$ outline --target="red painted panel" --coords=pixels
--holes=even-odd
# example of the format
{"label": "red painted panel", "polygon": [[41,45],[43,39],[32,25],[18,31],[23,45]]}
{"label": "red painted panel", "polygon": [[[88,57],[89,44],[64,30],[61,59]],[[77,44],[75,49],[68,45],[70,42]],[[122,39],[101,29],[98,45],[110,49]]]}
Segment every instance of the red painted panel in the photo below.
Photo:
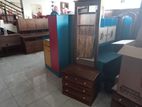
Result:
{"label": "red painted panel", "polygon": [[51,57],[52,69],[55,71],[59,71],[59,64],[58,49],[58,44],[57,29],[57,23],[56,16],[48,16],[48,22],[50,37],[50,41],[51,53]]}

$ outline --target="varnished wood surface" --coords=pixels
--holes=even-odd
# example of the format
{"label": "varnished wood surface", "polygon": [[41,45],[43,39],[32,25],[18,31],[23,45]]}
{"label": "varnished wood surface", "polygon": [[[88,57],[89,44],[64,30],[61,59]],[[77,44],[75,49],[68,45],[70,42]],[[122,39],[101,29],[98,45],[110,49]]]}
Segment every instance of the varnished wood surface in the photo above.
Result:
{"label": "varnished wood surface", "polygon": [[83,65],[77,64],[73,64],[69,66],[65,69],[64,68],[64,73],[67,74],[75,75],[76,76],[81,77],[87,80],[93,81],[98,77],[99,73],[95,68],[90,67]]}

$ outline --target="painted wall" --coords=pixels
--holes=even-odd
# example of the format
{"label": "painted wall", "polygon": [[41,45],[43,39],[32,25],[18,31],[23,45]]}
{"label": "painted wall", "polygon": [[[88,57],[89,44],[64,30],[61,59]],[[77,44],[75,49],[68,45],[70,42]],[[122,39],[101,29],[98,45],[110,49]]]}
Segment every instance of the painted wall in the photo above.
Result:
{"label": "painted wall", "polygon": [[103,0],[104,9],[106,10],[117,9],[130,9],[139,8],[141,4],[141,2],[142,0]]}
{"label": "painted wall", "polygon": [[[42,7],[42,14],[45,15],[50,15],[50,14],[52,10],[51,9],[51,4],[52,6],[51,0],[23,0],[23,5],[25,18],[32,18],[32,10],[31,5],[34,4],[40,4]],[[60,3],[61,1],[66,2],[70,3],[69,4],[69,9],[73,11],[74,11],[74,4],[73,0],[54,0],[55,3],[54,3],[60,10]],[[60,14],[60,11],[59,12]]]}

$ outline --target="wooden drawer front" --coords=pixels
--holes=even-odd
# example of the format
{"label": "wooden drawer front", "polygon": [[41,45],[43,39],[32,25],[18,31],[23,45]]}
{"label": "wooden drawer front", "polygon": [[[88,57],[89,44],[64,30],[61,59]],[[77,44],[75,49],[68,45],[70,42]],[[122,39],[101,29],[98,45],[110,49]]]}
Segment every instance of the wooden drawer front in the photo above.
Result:
{"label": "wooden drawer front", "polygon": [[21,45],[21,41],[20,37],[14,36],[8,36],[0,38],[0,42],[3,47],[4,47],[10,46]]}
{"label": "wooden drawer front", "polygon": [[25,41],[25,46],[28,47],[34,47],[34,41]]}
{"label": "wooden drawer front", "polygon": [[94,83],[90,81],[86,80],[83,79],[75,76],[64,74],[63,79],[69,81],[70,81],[76,84],[80,85],[84,87],[92,88],[94,85]]}
{"label": "wooden drawer front", "polygon": [[63,83],[61,84],[63,84],[63,88],[66,87],[70,88],[76,91],[86,95],[93,96],[95,93],[95,89],[93,88],[91,89],[77,85],[78,84],[73,84],[72,82],[64,81],[63,79]]}
{"label": "wooden drawer front", "polygon": [[25,45],[26,51],[27,53],[31,53],[41,51],[43,50],[43,44],[42,40],[37,40],[33,41],[25,41]]}
{"label": "wooden drawer front", "polygon": [[26,47],[26,53],[33,53],[34,52],[34,48],[30,46],[26,46],[25,49]]}
{"label": "wooden drawer front", "polygon": [[114,93],[113,96],[113,100],[117,101],[118,102],[126,107],[141,107],[141,106],[134,103],[130,101],[126,98],[125,98],[120,95],[116,93]]}
{"label": "wooden drawer front", "polygon": [[50,47],[50,41],[44,40],[43,44],[44,44],[45,47]]}
{"label": "wooden drawer front", "polygon": [[126,107],[124,106],[118,102],[114,100],[112,100],[111,103],[111,107]]}
{"label": "wooden drawer front", "polygon": [[[45,62],[50,68],[51,66],[51,55],[50,51],[45,48],[44,47],[44,52]],[[50,49],[50,48],[49,47],[49,49]]]}
{"label": "wooden drawer front", "polygon": [[65,87],[63,90],[63,94],[64,94],[75,99],[80,101],[88,105],[91,105],[93,101],[94,98],[92,97],[90,97],[86,95],[80,93],[72,89]]}
{"label": "wooden drawer front", "polygon": [[44,45],[44,50],[48,52],[52,51],[50,49],[50,47],[45,47]]}

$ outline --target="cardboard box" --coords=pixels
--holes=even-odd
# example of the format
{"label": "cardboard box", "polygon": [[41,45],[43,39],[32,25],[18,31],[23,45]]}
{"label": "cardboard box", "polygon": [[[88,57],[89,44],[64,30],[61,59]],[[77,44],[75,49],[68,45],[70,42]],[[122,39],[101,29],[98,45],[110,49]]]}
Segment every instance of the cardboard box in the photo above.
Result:
{"label": "cardboard box", "polygon": [[142,105],[142,41],[140,41],[136,40],[136,41],[129,43],[131,44],[124,45],[120,51],[119,50],[119,54],[123,55],[122,60],[120,72],[120,76],[118,84],[117,92],[124,96],[124,97],[128,98],[133,101],[137,103],[138,104]]}

